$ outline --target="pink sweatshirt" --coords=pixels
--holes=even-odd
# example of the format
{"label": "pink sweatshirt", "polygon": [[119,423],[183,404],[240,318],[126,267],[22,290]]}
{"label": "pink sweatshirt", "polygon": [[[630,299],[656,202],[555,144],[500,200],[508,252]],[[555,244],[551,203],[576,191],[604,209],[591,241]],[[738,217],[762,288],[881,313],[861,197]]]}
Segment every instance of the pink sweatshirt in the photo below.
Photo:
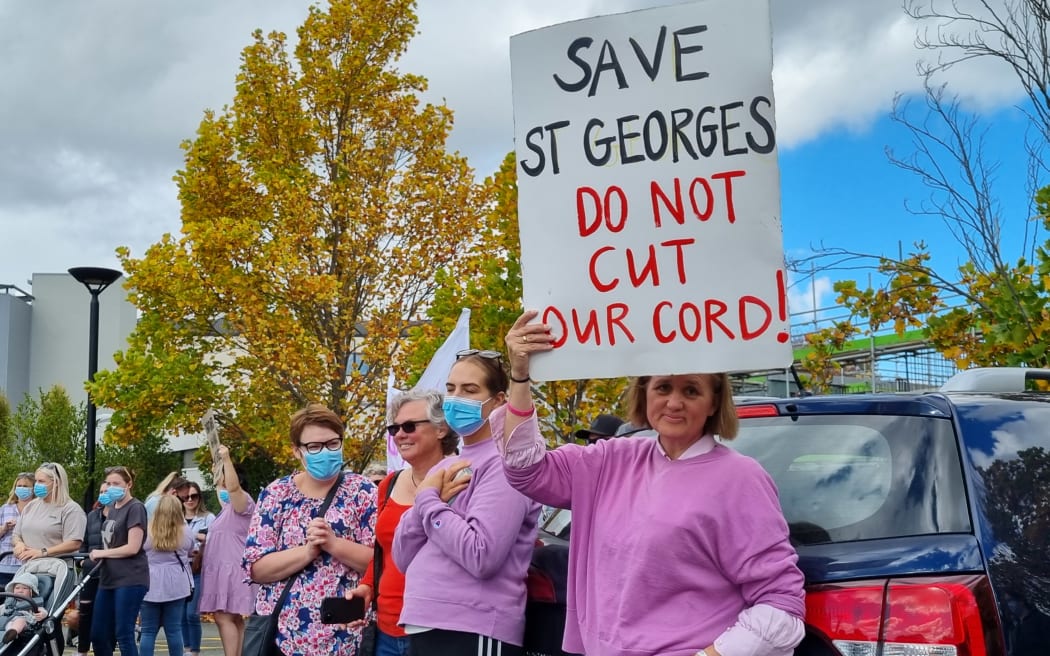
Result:
{"label": "pink sweatshirt", "polygon": [[[801,639],[804,610],[804,581],[771,478],[757,462],[720,444],[693,458],[668,460],[655,439],[625,438],[601,441],[592,446],[568,445],[546,452],[534,415],[498,444],[503,455],[509,484],[542,504],[572,509],[567,612],[564,649],[590,656],[690,656],[713,643],[723,656],[789,654]],[[501,407],[490,416],[494,435],[501,435],[506,413]]]}

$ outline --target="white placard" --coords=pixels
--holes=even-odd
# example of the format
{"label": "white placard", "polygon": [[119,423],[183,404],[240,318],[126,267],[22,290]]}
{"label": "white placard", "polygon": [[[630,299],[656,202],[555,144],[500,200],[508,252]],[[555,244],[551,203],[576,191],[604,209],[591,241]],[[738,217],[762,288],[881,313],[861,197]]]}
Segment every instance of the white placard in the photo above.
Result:
{"label": "white placard", "polygon": [[556,350],[533,359],[531,375],[540,380],[782,368],[792,362],[786,295],[772,82],[772,51],[768,0],[709,0],[566,23],[517,35],[510,39],[524,295],[525,307],[541,310],[541,320],[553,326]]}

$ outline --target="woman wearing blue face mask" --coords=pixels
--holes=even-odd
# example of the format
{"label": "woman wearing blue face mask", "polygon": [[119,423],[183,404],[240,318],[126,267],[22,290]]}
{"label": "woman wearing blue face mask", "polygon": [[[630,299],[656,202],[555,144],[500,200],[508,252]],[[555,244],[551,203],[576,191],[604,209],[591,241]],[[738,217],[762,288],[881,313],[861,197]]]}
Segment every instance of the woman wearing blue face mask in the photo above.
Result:
{"label": "woman wearing blue face mask", "polygon": [[32,498],[33,474],[24,471],[17,476],[6,503],[0,507],[0,554],[6,554],[0,561],[0,587],[6,584],[20,566],[20,562],[13,554],[13,535],[18,520],[23,510]]}
{"label": "woman wearing blue face mask", "polygon": [[256,507],[255,500],[243,489],[247,484],[243,470],[234,463],[226,446],[221,444],[216,451],[220,473],[216,481],[221,509],[219,515],[210,523],[204,544],[198,596],[198,613],[212,612],[226,656],[240,656],[245,628],[243,617],[254,611],[256,587],[245,582],[242,567],[242,560],[250,522]]}
{"label": "woman wearing blue face mask", "polygon": [[[360,475],[342,472],[344,425],[336,414],[324,406],[313,404],[292,416],[290,436],[294,455],[302,464],[304,470],[276,480],[262,492],[251,525],[244,553],[244,569],[253,580],[261,584],[254,611],[261,616],[278,612],[276,645],[286,655],[313,654],[355,655],[360,639],[360,629],[320,622],[320,599],[340,595],[356,587],[373,556],[376,490],[372,482]],[[275,608],[287,581],[293,575],[294,580],[282,606]],[[323,516],[316,515],[331,492],[332,500]]]}
{"label": "woman wearing blue face mask", "polygon": [[[508,379],[498,352],[469,350],[460,352],[448,376],[443,407],[446,423],[463,438],[462,456],[448,459],[419,484],[414,506],[403,515],[394,538],[393,558],[397,568],[405,573],[404,601],[400,621],[409,635],[412,654],[427,656],[500,653],[504,656],[522,655],[526,591],[525,580],[535,541],[540,506],[512,489],[505,478],[503,463],[495,447],[489,416],[495,408],[505,404]],[[447,502],[445,491],[456,484],[461,469],[469,463],[472,470],[467,488]]]}
{"label": "woman wearing blue face mask", "polygon": [[64,467],[57,463],[44,463],[34,473],[33,498],[25,507],[13,532],[13,551],[17,559],[23,563],[34,558],[62,555],[77,552],[81,545],[86,523],[86,515],[79,505],[69,497],[68,480]]}
{"label": "woman wearing blue face mask", "polygon": [[105,468],[106,491],[102,495],[109,509],[102,526],[103,548],[90,551],[90,559],[98,564],[99,586],[94,602],[92,625],[92,645],[95,656],[113,656],[115,638],[122,656],[139,656],[135,636],[135,623],[150,582],[149,562],[144,547],[147,524],[147,513],[143,503],[133,497],[133,476],[126,467],[116,466]]}

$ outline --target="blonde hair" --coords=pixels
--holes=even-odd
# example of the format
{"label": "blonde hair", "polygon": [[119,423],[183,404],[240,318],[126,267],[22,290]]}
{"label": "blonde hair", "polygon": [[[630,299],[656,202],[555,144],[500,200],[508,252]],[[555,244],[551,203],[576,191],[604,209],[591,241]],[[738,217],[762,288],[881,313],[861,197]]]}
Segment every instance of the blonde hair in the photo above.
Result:
{"label": "blonde hair", "polygon": [[18,486],[19,481],[29,480],[30,484],[29,487],[31,490],[35,481],[33,473],[27,472],[21,472],[16,477],[12,485],[8,499],[6,504],[14,504],[20,501],[16,494],[16,489]]}
{"label": "blonde hair", "polygon": [[181,502],[175,497],[170,495],[161,495],[156,508],[148,526],[148,533],[155,551],[175,551],[181,546],[185,532],[186,522]]}
{"label": "blonde hair", "polygon": [[63,506],[69,503],[71,499],[68,490],[68,478],[65,470],[60,463],[47,462],[42,464],[37,468],[36,472],[42,472],[52,480],[52,499],[50,503],[57,505]]}

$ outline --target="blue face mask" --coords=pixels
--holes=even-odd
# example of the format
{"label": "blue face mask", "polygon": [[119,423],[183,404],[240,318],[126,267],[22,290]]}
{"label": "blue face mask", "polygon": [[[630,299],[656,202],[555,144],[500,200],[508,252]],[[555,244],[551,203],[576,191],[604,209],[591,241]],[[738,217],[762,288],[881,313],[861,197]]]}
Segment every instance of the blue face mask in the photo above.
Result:
{"label": "blue face mask", "polygon": [[224,489],[220,489],[218,492],[218,496],[221,503],[228,504],[230,500],[230,493]]}
{"label": "blue face mask", "polygon": [[323,447],[319,453],[313,454],[303,450],[303,456],[307,473],[316,480],[328,480],[339,474],[342,469],[343,458],[341,449],[333,451]]}
{"label": "blue face mask", "polygon": [[46,485],[41,483],[35,483],[33,487],[33,492],[36,497],[42,499],[46,497],[48,493],[48,489]]}
{"label": "blue face mask", "polygon": [[486,422],[482,415],[482,406],[492,398],[482,401],[454,396],[446,396],[442,407],[447,422],[452,429],[461,436],[468,437],[476,433]]}
{"label": "blue face mask", "polygon": [[24,501],[30,498],[32,494],[32,489],[27,486],[17,486],[15,489],[15,494],[18,499]]}
{"label": "blue face mask", "polygon": [[105,505],[109,505],[113,503],[113,499],[108,491],[99,494],[98,499],[98,503]]}
{"label": "blue face mask", "polygon": [[107,493],[113,502],[117,502],[124,498],[126,493],[125,488],[111,485],[108,489],[106,495]]}

